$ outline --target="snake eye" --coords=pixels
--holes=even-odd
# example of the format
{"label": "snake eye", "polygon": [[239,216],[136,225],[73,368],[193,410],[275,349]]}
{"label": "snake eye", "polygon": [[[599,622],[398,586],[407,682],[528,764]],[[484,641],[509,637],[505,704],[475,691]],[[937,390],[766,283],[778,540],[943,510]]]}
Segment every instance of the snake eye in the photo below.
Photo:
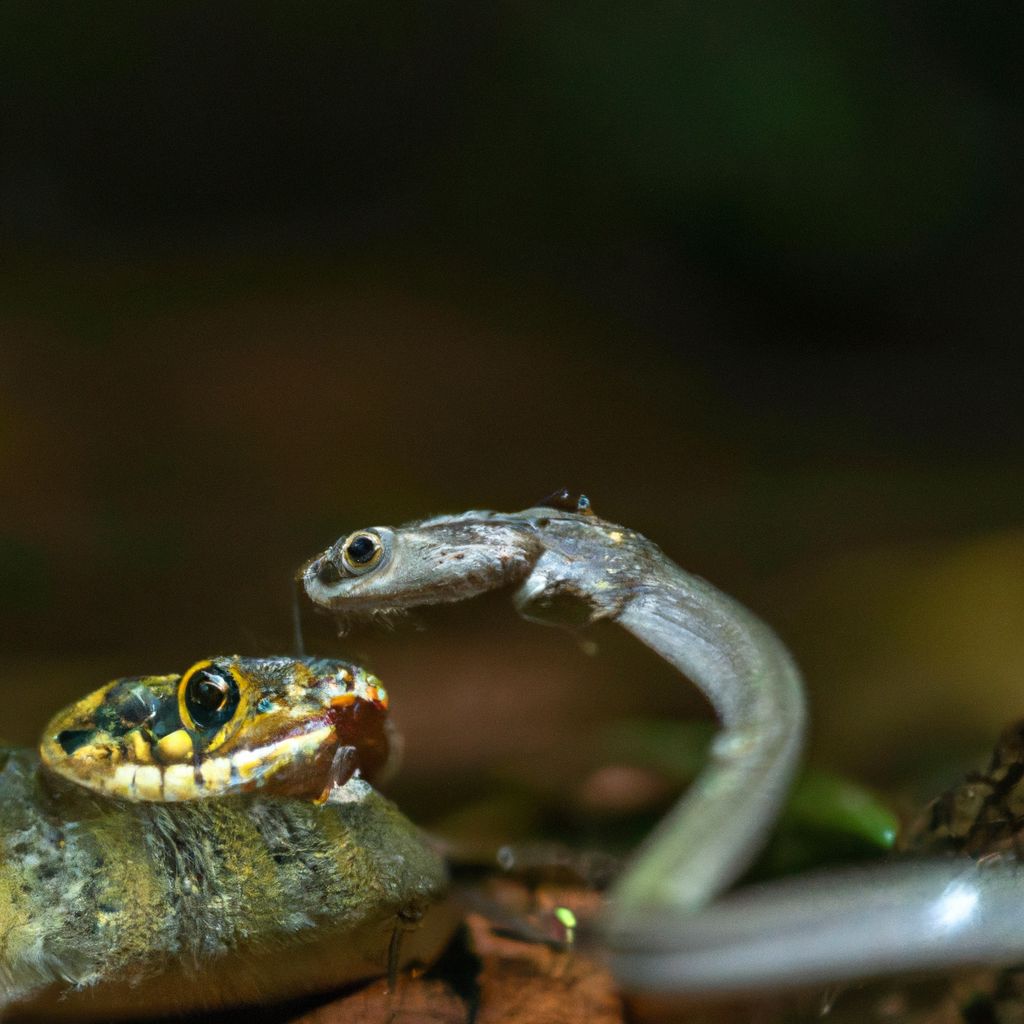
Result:
{"label": "snake eye", "polygon": [[347,570],[353,574],[358,575],[369,571],[379,564],[383,556],[384,550],[383,543],[379,535],[370,531],[360,531],[349,536],[345,541],[342,548],[342,559]]}
{"label": "snake eye", "polygon": [[238,683],[230,669],[211,663],[202,663],[188,672],[180,684],[181,701],[184,721],[187,726],[200,731],[218,727],[229,720],[238,706],[240,694]]}

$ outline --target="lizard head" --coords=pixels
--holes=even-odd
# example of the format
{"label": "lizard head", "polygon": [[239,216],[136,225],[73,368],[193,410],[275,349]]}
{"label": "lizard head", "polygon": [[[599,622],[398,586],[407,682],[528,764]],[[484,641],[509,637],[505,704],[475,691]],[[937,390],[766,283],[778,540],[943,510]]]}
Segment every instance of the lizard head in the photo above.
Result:
{"label": "lizard head", "polygon": [[298,576],[311,600],[344,620],[395,612],[418,606],[460,600],[525,578],[542,548],[534,528],[524,520],[488,512],[471,512],[456,516],[442,516],[397,527],[375,527],[357,530],[341,538],[301,567]]}

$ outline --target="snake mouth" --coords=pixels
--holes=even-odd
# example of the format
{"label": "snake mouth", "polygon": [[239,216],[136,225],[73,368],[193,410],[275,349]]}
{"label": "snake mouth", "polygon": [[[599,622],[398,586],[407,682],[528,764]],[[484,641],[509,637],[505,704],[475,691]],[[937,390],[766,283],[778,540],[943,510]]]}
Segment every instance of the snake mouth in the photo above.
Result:
{"label": "snake mouth", "polygon": [[[199,662],[182,675],[117,679],[57,714],[45,731],[39,750],[44,766],[56,775],[101,794],[131,801],[182,801],[257,792],[267,795],[319,799],[338,774],[338,764],[369,779],[388,762],[387,694],[374,676],[346,663],[323,660],[217,658]],[[344,760],[336,754],[344,746]]]}
{"label": "snake mouth", "polygon": [[[176,802],[233,795],[265,790],[281,795],[311,796],[322,790],[330,760],[337,745],[333,725],[322,723],[308,730],[256,748],[241,747],[230,753],[191,758],[187,761],[162,763],[153,758],[130,757],[99,735],[66,756],[46,758],[47,767],[61,777],[108,796],[134,801]],[[60,733],[54,742],[62,742]]]}

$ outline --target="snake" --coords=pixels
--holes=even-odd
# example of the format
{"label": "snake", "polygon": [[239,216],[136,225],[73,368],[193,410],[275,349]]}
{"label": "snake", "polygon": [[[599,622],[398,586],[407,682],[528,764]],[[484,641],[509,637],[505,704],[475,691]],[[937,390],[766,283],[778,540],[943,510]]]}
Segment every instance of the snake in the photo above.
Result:
{"label": "snake", "polygon": [[720,722],[709,760],[691,787],[635,853],[609,893],[601,931],[613,973],[624,990],[687,997],[776,991],[908,971],[1024,960],[1024,878],[1013,857],[928,856],[843,870],[827,870],[729,891],[764,845],[788,791],[804,745],[807,717],[802,678],[784,642],[758,616],[702,578],[684,570],[642,534],[597,516],[587,497],[562,489],[535,506],[513,513],[478,510],[350,531],[305,563],[297,575],[312,603],[336,617],[342,629],[419,606],[463,600],[495,589],[511,587],[515,606],[525,618],[546,623],[614,621],[670,663],[708,698]]}
{"label": "snake", "polygon": [[306,658],[246,658],[232,655],[201,659],[182,673],[119,678],[58,712],[43,732],[38,750],[0,748],[0,1015],[47,1020],[67,1016],[80,1020],[154,1016],[169,1012],[276,1000],[323,990],[434,958],[452,931],[445,911],[446,869],[439,856],[414,826],[372,786],[390,767],[389,695],[376,677],[348,661]]}

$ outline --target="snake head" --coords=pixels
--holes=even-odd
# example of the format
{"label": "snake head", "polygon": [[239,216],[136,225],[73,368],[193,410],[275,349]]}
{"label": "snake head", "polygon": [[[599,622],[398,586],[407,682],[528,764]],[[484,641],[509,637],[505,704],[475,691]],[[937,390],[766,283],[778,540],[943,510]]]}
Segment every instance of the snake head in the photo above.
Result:
{"label": "snake head", "polygon": [[386,691],[373,675],[350,663],[334,660],[224,656],[199,661],[182,674],[131,677],[115,680],[58,713],[46,728],[39,750],[44,764],[53,773],[105,795],[135,801],[182,801],[250,792],[317,799],[355,773],[371,782],[386,767],[389,752]]}

